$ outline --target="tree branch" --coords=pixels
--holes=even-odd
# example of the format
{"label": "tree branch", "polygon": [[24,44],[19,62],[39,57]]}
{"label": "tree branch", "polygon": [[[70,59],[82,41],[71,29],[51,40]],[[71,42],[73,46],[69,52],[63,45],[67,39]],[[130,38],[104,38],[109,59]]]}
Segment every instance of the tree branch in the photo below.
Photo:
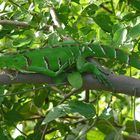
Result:
{"label": "tree branch", "polygon": [[136,94],[137,97],[140,97],[140,80],[130,77],[126,76],[113,74],[109,74],[107,77],[107,78],[112,85],[112,87],[108,87],[103,84],[99,83],[100,82],[96,79],[92,77],[94,76],[90,75],[85,75],[84,78],[84,88],[86,89],[90,89],[103,90],[110,91],[114,93],[124,93],[124,94],[133,96],[134,94],[135,89],[137,91]]}
{"label": "tree branch", "polygon": [[3,20],[0,20],[0,24],[3,25],[12,25],[16,26],[25,27],[23,28],[29,27],[29,24],[25,22],[16,21],[10,20],[5,20],[7,19]]}
{"label": "tree branch", "polygon": [[[112,85],[112,87],[110,87],[106,86],[98,81],[93,75],[89,74],[85,74],[83,77],[84,85],[83,83],[83,88],[87,90],[90,89],[101,90],[110,91],[116,94],[117,93],[122,93],[124,94],[133,96],[136,89],[136,96],[139,97],[140,97],[140,80],[131,77],[120,75],[110,73],[107,77],[107,78]],[[33,83],[35,84],[40,83],[44,83],[53,84],[54,82],[52,78],[45,75],[39,74],[26,74],[18,73],[15,79],[12,80],[9,76],[5,74],[1,74],[0,77],[0,84],[3,85],[13,84],[20,83]]]}

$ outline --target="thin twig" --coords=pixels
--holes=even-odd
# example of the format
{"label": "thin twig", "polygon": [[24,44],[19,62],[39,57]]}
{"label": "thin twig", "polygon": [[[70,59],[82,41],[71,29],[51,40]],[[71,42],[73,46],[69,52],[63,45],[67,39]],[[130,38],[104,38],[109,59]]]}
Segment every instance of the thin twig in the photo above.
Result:
{"label": "thin twig", "polygon": [[111,14],[114,12],[112,11],[106,7],[102,4],[99,6],[101,7],[105,10]]}
{"label": "thin twig", "polygon": [[78,116],[73,116],[65,115],[67,116],[63,116],[59,118],[68,119],[66,118],[71,119],[77,119],[75,120],[82,118]]}
{"label": "thin twig", "polygon": [[114,16],[115,14],[115,9],[113,4],[113,0],[111,0],[111,5]]}
{"label": "thin twig", "polygon": [[85,90],[85,102],[87,102],[88,104],[89,100],[89,94],[90,94],[89,90]]}
{"label": "thin twig", "polygon": [[86,135],[88,131],[91,130],[92,127],[96,124],[97,120],[96,118],[91,125],[90,124],[89,128],[87,128],[84,132],[84,133],[79,134],[81,135],[77,134],[79,135],[75,138],[75,140],[79,140],[85,133]]}
{"label": "thin twig", "polygon": [[47,131],[46,132],[45,134],[48,134],[53,132],[59,129],[56,128],[53,128]]}
{"label": "thin twig", "polygon": [[75,89],[71,90],[72,91],[67,94],[63,96],[65,97],[58,103],[58,105],[61,104],[72,95],[75,95],[73,94],[78,93],[76,92],[80,90],[78,89],[73,88]]}
{"label": "thin twig", "polygon": [[20,133],[26,137],[28,136],[23,132],[15,125],[15,127]]}
{"label": "thin twig", "polygon": [[46,133],[47,127],[48,129],[48,124],[46,124],[41,137],[41,140],[45,140],[44,139]]}
{"label": "thin twig", "polygon": [[22,6],[18,4],[16,3],[18,2],[13,2],[13,0],[8,0],[8,2],[9,2],[14,6],[19,8],[23,11],[27,13],[29,13],[27,9],[26,9]]}
{"label": "thin twig", "polygon": [[113,95],[111,95],[110,102],[109,100],[107,108],[108,110],[111,106]]}
{"label": "thin twig", "polygon": [[51,86],[51,89],[63,95],[64,95],[63,91],[59,89],[55,86]]}
{"label": "thin twig", "polygon": [[32,89],[29,89],[25,91],[22,91],[9,94],[1,95],[0,96],[1,97],[10,96],[22,94],[28,92],[34,91],[42,89],[53,86],[58,86],[66,84],[65,81],[64,83],[56,84],[50,84],[45,86]]}
{"label": "thin twig", "polygon": [[77,125],[75,124],[84,123],[85,124],[88,120],[89,119],[85,118],[80,119],[79,117],[79,120],[77,120],[71,123],[72,124]]}
{"label": "thin twig", "polygon": [[30,118],[24,119],[24,121],[25,121],[38,120],[46,118],[42,116],[35,116]]}

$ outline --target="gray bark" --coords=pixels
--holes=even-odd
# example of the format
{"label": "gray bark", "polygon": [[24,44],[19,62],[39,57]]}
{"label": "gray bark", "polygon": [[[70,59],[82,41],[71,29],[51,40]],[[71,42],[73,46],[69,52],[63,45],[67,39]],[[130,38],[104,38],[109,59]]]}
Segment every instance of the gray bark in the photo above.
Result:
{"label": "gray bark", "polygon": [[[124,94],[133,96],[135,91],[137,97],[140,97],[140,80],[131,77],[120,75],[116,75],[118,74],[109,73],[107,77],[108,81],[113,85],[111,86],[107,86],[99,82],[93,75],[89,74],[84,75],[83,78],[84,83],[83,86],[84,89],[90,89],[110,91],[117,94],[118,93],[122,93]],[[26,74],[18,73],[16,77],[17,78],[11,79],[8,75],[4,74],[1,74],[0,77],[0,84],[3,85],[13,84],[20,83],[35,83],[33,84],[39,83],[43,83],[54,84],[53,80],[52,78],[45,75],[39,74]],[[66,82],[65,80],[64,82]]]}

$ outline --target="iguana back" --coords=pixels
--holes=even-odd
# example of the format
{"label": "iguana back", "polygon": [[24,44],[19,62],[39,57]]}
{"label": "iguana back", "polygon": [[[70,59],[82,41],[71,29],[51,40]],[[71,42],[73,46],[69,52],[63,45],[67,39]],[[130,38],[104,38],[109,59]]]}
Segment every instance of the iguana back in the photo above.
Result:
{"label": "iguana back", "polygon": [[77,57],[81,54],[80,53],[79,47],[58,47],[56,48],[46,48],[34,50],[19,54],[10,55],[0,56],[0,67],[1,69],[5,69],[21,71],[28,71],[41,73],[46,74],[50,76],[55,76],[55,73],[58,71],[63,70],[69,66],[73,65],[76,61]]}
{"label": "iguana back", "polygon": [[127,64],[138,69],[140,69],[140,57],[136,57],[131,55],[132,54],[129,54],[126,52],[122,50],[109,47],[105,46],[104,46],[95,45],[91,47],[94,52],[95,52],[94,56],[98,58],[105,58],[117,60],[119,61],[119,63],[123,64]]}
{"label": "iguana back", "polygon": [[[87,70],[81,70],[82,64],[83,65],[85,65],[86,61],[86,57],[89,57],[106,58],[119,60],[120,63],[124,63],[129,64],[134,67],[140,69],[140,60],[134,57],[130,56],[126,53],[120,50],[115,50],[114,48],[108,47],[102,47],[98,45],[82,46],[76,46],[72,45],[72,46],[59,47],[53,48],[48,48],[38,49],[19,54],[10,55],[0,56],[0,69],[8,69],[15,70],[23,72],[25,71],[46,74],[53,77],[59,74],[60,73],[65,71],[65,69],[70,67],[75,64],[75,65],[80,64],[80,66],[77,66],[78,71],[83,72]],[[80,58],[80,59],[77,58],[81,57]],[[83,60],[82,61],[82,62],[79,61]],[[90,67],[86,68],[87,69]]]}

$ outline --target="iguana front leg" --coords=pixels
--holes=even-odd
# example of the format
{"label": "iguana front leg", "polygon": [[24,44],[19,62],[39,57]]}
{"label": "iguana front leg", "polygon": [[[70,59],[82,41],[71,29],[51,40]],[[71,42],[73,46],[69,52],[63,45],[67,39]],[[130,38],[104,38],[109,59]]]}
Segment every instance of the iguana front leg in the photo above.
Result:
{"label": "iguana front leg", "polygon": [[64,68],[66,68],[67,64],[68,63],[63,64],[59,69],[60,70],[54,71],[44,67],[33,66],[29,66],[27,70],[30,71],[31,71],[44,74],[50,76],[50,77],[54,77],[58,75],[63,72]]}
{"label": "iguana front leg", "polygon": [[102,73],[96,65],[92,63],[86,61],[85,58],[84,58],[81,56],[79,56],[77,60],[77,65],[76,63],[77,68],[80,73],[87,72],[89,72],[95,75],[97,79],[101,82],[106,85],[108,85],[108,81],[104,73]]}

